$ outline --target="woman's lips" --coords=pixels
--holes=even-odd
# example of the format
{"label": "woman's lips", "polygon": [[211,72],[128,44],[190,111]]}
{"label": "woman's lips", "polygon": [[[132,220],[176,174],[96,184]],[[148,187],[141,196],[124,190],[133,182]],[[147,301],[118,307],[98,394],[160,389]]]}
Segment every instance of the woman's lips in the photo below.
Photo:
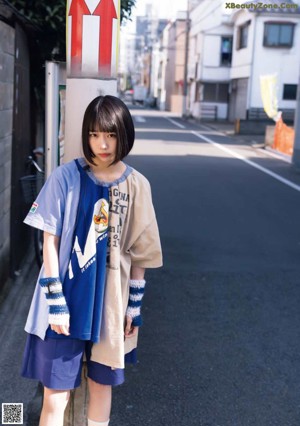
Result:
{"label": "woman's lips", "polygon": [[101,158],[106,158],[110,156],[110,154],[108,153],[103,153],[101,154],[102,153],[98,154]]}

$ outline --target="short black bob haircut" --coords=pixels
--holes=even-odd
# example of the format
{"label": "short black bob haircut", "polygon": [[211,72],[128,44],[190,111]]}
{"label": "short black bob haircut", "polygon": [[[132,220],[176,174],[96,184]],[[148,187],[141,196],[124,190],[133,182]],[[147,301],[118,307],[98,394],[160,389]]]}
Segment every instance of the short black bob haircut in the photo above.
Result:
{"label": "short black bob haircut", "polygon": [[133,121],[130,113],[127,107],[119,98],[109,95],[105,96],[97,96],[88,106],[84,115],[82,129],[82,146],[84,155],[88,162],[94,165],[93,159],[95,156],[92,152],[89,143],[89,132],[94,131],[99,131],[107,133],[116,133],[117,143],[116,156],[111,165],[115,164],[119,161],[126,157],[133,147],[135,136],[135,131]]}

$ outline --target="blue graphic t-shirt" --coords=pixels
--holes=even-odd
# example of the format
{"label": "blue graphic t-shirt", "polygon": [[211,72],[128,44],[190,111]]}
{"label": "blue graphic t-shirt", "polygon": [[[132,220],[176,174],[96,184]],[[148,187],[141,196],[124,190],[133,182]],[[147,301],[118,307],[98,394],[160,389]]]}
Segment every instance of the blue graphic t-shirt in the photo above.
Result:
{"label": "blue graphic t-shirt", "polygon": [[100,341],[100,333],[102,314],[102,310],[105,287],[106,264],[108,229],[109,199],[109,188],[93,181],[88,175],[85,169],[75,160],[80,174],[80,195],[75,229],[73,239],[73,248],[67,273],[63,283],[63,290],[70,313],[70,336],[60,335],[48,328],[46,335],[53,338],[75,338],[83,340],[89,340],[96,343]]}

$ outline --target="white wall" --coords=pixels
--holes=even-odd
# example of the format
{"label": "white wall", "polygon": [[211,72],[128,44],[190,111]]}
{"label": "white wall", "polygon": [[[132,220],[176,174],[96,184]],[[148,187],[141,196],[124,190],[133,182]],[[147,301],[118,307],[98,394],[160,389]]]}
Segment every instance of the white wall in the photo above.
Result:
{"label": "white wall", "polygon": [[168,45],[169,31],[171,24],[170,22],[163,30],[160,42],[161,46],[160,59],[160,65],[161,77],[159,82],[158,105],[161,111],[166,109],[166,70],[168,58]]}
{"label": "white wall", "polygon": [[228,81],[229,83],[230,77],[230,69],[228,66],[227,68],[223,67],[206,67],[202,69],[201,81],[213,82],[217,82],[217,81],[221,82]]}
{"label": "white wall", "polygon": [[265,17],[258,19],[257,30],[255,56],[254,58],[253,67],[252,90],[250,104],[254,107],[262,107],[262,102],[260,92],[259,79],[260,75],[271,74],[277,73],[278,92],[277,90],[279,108],[295,108],[296,104],[296,101],[290,100],[283,100],[283,84],[298,84],[298,79],[300,68],[300,18],[296,19],[292,17],[286,17],[280,18],[280,21],[294,22],[295,24],[293,44],[293,48],[269,48],[263,46],[263,41],[264,23],[272,18]]}
{"label": "white wall", "polygon": [[[251,73],[253,54],[254,53],[253,48],[256,28],[255,17],[253,13],[243,11],[238,13],[237,12],[234,22],[235,26],[234,29],[233,52],[231,67],[231,71],[230,75],[231,79],[244,78],[248,78]],[[249,26],[248,39],[247,48],[237,49],[239,27],[246,23],[249,19],[251,23]]]}
{"label": "white wall", "polygon": [[[295,22],[294,40],[294,44],[292,48],[272,48],[263,46],[264,24],[267,21],[274,21],[274,15],[255,15],[247,11],[240,11],[235,16],[234,43],[232,65],[230,75],[231,79],[244,78],[249,78],[249,86],[247,104],[247,108],[263,108],[260,89],[260,76],[264,75],[277,73],[278,83],[278,100],[280,108],[295,108],[296,102],[288,100],[282,100],[283,92],[283,84],[297,84],[300,66],[300,19],[292,16],[276,15],[276,22]],[[247,48],[236,50],[237,35],[238,27],[250,19],[251,23],[249,27],[248,42]]]}
{"label": "white wall", "polygon": [[220,36],[218,35],[209,35],[209,34],[204,37],[203,50],[202,58],[203,56],[202,66],[204,70],[207,67],[219,67],[220,63],[220,55],[216,52],[220,52],[221,40]]}
{"label": "white wall", "polygon": [[[220,0],[204,0],[190,12],[191,23],[189,47],[188,76],[202,82],[230,82],[230,67],[226,66],[221,66],[221,36],[229,36],[233,34],[233,26],[230,22],[229,16],[224,14],[224,1]],[[190,84],[190,90],[191,98],[188,103],[190,107],[190,112],[195,116],[199,116],[199,102],[195,102],[195,81]],[[226,118],[227,114],[227,104],[213,104],[218,106],[219,118]],[[198,61],[198,71],[195,77],[195,69]]]}

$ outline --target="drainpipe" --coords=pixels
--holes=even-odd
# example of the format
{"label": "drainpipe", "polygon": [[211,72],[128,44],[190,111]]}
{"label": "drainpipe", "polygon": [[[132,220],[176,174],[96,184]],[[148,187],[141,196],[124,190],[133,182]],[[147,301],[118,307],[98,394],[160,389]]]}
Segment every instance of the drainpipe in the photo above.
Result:
{"label": "drainpipe", "polygon": [[253,39],[252,53],[251,64],[251,71],[249,81],[249,86],[247,108],[248,109],[250,108],[252,97],[253,78],[254,59],[254,55],[256,39],[256,27],[257,21],[256,23],[257,18],[257,14],[255,14],[255,19],[251,21],[253,22],[254,20],[254,26],[253,30],[254,34]]}

